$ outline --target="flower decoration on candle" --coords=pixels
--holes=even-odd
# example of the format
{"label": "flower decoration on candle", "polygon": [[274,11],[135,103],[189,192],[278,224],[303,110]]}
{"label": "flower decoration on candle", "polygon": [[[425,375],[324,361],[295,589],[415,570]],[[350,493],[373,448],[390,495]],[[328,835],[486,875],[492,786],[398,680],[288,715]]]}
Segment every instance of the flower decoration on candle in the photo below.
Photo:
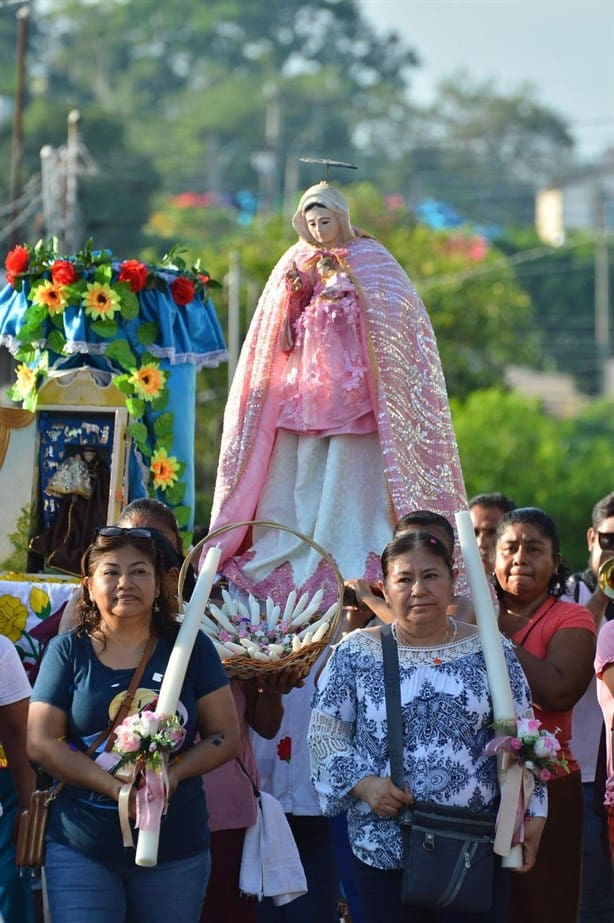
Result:
{"label": "flower decoration on candle", "polygon": [[127,717],[115,730],[116,739],[112,750],[121,756],[114,771],[119,774],[126,765],[133,766],[129,782],[135,782],[140,774],[142,782],[136,793],[136,827],[145,830],[159,829],[161,815],[166,813],[168,796],[167,762],[170,753],[180,747],[185,737],[185,732],[176,715],[158,714],[147,710]]}
{"label": "flower decoration on candle", "polygon": [[174,750],[180,747],[185,737],[185,730],[181,725],[177,716],[162,715],[149,711],[143,711],[129,716],[115,729],[116,739],[113,750],[120,755],[118,769],[129,763],[139,764],[139,768],[146,770],[161,771],[165,758]]}
{"label": "flower decoration on candle", "polygon": [[31,412],[36,410],[39,390],[57,360],[75,351],[67,341],[66,331],[78,321],[95,342],[95,349],[102,353],[117,373],[112,383],[125,395],[125,404],[132,418],[128,432],[150,471],[150,494],[163,491],[165,502],[172,507],[180,527],[189,521],[189,510],[182,506],[185,490],[182,478],[186,464],[170,454],[173,442],[173,414],[165,411],[168,401],[167,377],[155,356],[148,351],[156,342],[159,324],[143,319],[130,334],[125,326],[141,318],[141,298],[152,292],[165,293],[181,311],[197,299],[204,300],[209,289],[219,287],[197,260],[188,266],[177,246],[173,248],[156,264],[149,264],[136,259],[116,260],[108,249],[95,249],[92,240],[72,256],[58,254],[55,240],[30,246],[19,244],[10,251],[5,259],[6,281],[17,292],[24,292],[26,307],[16,338],[19,344],[15,357],[20,361],[9,397]]}
{"label": "flower decoration on candle", "polygon": [[[534,718],[517,719],[515,735],[506,734],[495,738],[487,744],[485,751],[487,755],[494,756],[501,752],[509,754],[512,759],[520,764],[541,782],[546,782],[560,771],[569,772],[567,760],[558,756],[561,750],[561,746],[555,735],[541,727],[541,722]],[[496,722],[492,725],[495,730],[507,730],[508,725]]]}

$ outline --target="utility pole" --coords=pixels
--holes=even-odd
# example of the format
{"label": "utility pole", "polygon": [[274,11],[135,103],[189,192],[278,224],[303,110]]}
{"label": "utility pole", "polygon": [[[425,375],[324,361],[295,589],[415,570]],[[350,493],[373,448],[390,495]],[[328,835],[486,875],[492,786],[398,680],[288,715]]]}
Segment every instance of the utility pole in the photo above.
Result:
{"label": "utility pole", "polygon": [[594,217],[595,239],[594,268],[594,307],[596,352],[598,368],[600,393],[605,396],[611,394],[614,389],[611,370],[612,363],[610,345],[610,308],[609,263],[606,216],[606,197],[604,189],[600,186],[596,186],[594,194]]}
{"label": "utility pole", "polygon": [[23,146],[23,119],[25,92],[25,69],[29,12],[29,8],[25,6],[19,9],[16,14],[17,22],[17,67],[15,105],[13,125],[10,177],[10,199],[12,206],[12,219],[13,227],[11,237],[11,248],[19,242],[21,230],[19,223],[19,209],[18,202],[21,192],[21,184],[20,180]]}
{"label": "utility pole", "polygon": [[78,199],[78,186],[80,142],[80,111],[73,110],[68,114],[67,137],[67,142],[65,154],[65,202],[64,225],[65,248],[67,252],[74,253],[82,242],[81,223],[81,218]]}
{"label": "utility pole", "polygon": [[228,331],[227,335],[229,356],[228,365],[228,388],[229,390],[234,376],[239,354],[240,330],[240,303],[241,271],[239,255],[237,251],[231,251],[229,258],[229,267],[227,279],[228,319]]}

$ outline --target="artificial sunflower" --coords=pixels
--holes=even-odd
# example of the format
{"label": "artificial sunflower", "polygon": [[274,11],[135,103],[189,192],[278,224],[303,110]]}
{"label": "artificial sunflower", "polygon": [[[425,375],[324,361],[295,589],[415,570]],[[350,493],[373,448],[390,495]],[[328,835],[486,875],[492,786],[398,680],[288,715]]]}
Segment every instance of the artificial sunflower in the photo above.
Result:
{"label": "artificial sunflower", "polygon": [[37,377],[37,371],[22,363],[16,368],[16,380],[13,387],[13,398],[17,400],[24,400],[35,390]]}
{"label": "artificial sunflower", "polygon": [[41,305],[47,308],[50,314],[61,314],[68,303],[68,296],[65,286],[56,283],[50,280],[44,280],[32,289],[30,297],[33,304]]}
{"label": "artificial sunflower", "polygon": [[149,362],[138,369],[132,369],[128,379],[140,398],[146,401],[152,401],[158,398],[165,387],[166,381],[166,376],[164,372],[160,370],[159,365],[154,362]]}
{"label": "artificial sunflower", "polygon": [[152,455],[150,466],[150,470],[153,475],[153,485],[155,489],[166,490],[174,484],[178,479],[180,464],[175,456],[168,456],[167,450],[163,448],[159,448]]}
{"label": "artificial sunflower", "polygon": [[86,314],[97,320],[111,320],[116,311],[120,310],[121,304],[121,300],[120,296],[109,284],[96,282],[87,284],[86,290],[83,296],[83,304]]}

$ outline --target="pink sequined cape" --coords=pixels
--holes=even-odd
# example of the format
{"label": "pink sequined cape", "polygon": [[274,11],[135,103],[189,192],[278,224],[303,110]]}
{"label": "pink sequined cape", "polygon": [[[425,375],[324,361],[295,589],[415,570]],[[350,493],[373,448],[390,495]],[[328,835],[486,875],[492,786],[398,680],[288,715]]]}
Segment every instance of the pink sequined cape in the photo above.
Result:
{"label": "pink sequined cape", "polygon": [[[468,506],[439,355],[430,319],[408,276],[388,251],[373,238],[359,235],[336,254],[356,285],[361,305],[371,375],[370,382],[394,521],[414,508],[429,509],[445,515],[454,525],[454,513]],[[211,532],[228,523],[252,519],[266,478],[274,440],[279,407],[279,390],[287,357],[279,345],[280,330],[285,320],[285,275],[294,263],[302,268],[318,251],[302,239],[284,254],[271,273],[254,315],[242,350],[225,410],[222,442],[211,519]],[[240,549],[246,531],[236,528],[215,539],[222,546],[222,563]]]}

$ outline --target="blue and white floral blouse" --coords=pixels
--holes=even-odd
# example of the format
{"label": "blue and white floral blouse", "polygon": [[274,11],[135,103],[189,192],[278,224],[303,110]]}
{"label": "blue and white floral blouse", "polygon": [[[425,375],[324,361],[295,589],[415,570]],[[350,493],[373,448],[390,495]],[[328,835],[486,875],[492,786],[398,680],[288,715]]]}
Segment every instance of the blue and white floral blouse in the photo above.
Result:
{"label": "blue and white floral blouse", "polygon": [[[405,779],[414,798],[449,806],[468,807],[477,812],[496,812],[499,794],[495,758],[484,755],[485,744],[493,737],[493,715],[481,645],[478,633],[440,647],[417,647],[398,644],[403,722]],[[362,861],[377,868],[388,869],[402,867],[402,839],[397,821],[376,816],[367,803],[350,794],[353,787],[367,775],[390,776],[382,653],[379,636],[368,631],[354,631],[337,645],[319,680],[314,700],[309,736],[313,780],[324,814],[331,816],[346,811],[352,852]],[[529,687],[509,641],[504,639],[504,651],[518,718],[532,714]],[[528,809],[530,814],[547,815],[546,787],[538,782]]]}

